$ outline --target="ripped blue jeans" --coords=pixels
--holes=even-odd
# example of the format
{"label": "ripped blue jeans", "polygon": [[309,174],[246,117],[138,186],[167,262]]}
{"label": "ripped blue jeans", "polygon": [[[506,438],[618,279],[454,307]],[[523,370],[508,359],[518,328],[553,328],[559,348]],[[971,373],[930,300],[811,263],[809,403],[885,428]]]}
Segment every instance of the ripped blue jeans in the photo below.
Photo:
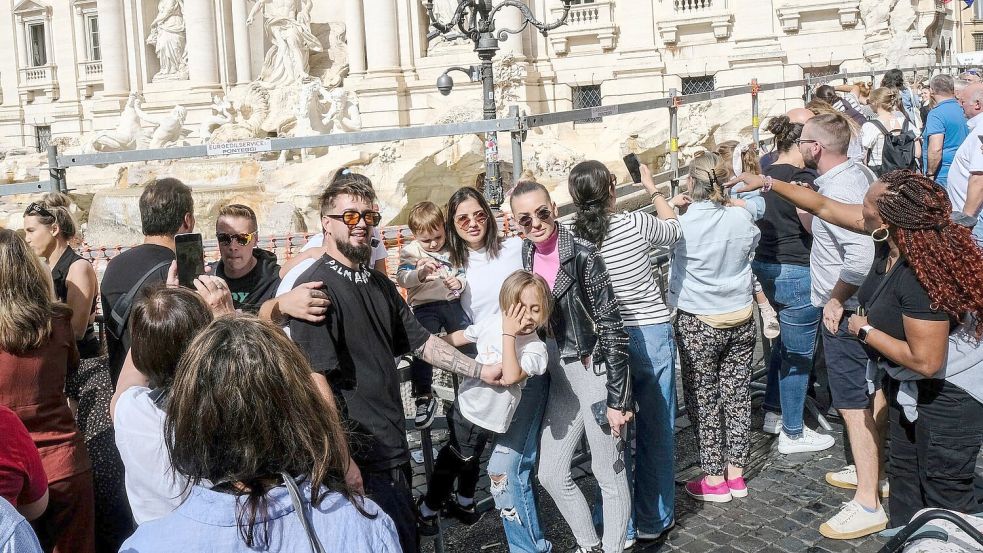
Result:
{"label": "ripped blue jeans", "polygon": [[528,378],[510,428],[498,438],[486,468],[491,482],[491,490],[496,506],[500,511],[506,536],[512,553],[547,553],[552,551],[552,544],[546,540],[539,524],[536,495],[532,480],[535,471],[540,439],[541,425],[549,389],[549,374]]}

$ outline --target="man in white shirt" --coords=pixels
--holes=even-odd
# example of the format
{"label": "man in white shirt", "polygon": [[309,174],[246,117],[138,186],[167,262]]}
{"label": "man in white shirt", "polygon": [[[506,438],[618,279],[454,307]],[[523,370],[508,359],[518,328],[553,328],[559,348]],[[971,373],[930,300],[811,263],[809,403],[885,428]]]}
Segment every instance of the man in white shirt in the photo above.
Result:
{"label": "man in white shirt", "polygon": [[975,82],[967,86],[960,94],[961,105],[968,121],[969,133],[955,154],[949,173],[946,187],[952,204],[954,221],[968,227],[972,227],[974,236],[979,243],[983,245],[983,224],[979,223],[983,206],[983,83]]}
{"label": "man in white shirt", "polygon": [[[878,497],[878,445],[874,411],[886,408],[883,392],[878,391],[873,402],[867,391],[866,370],[867,358],[863,345],[847,331],[847,320],[858,308],[856,293],[870,269],[874,255],[874,245],[871,238],[828,223],[816,217],[812,225],[813,242],[810,261],[813,306],[823,307],[822,332],[825,358],[832,403],[842,416],[856,465],[826,475],[827,482],[838,487],[856,487],[855,496],[836,515],[821,526],[819,531],[826,537],[836,539],[852,539],[883,530],[888,520]],[[811,118],[803,128],[799,144],[805,165],[820,173],[815,182],[822,195],[847,204],[861,204],[874,176],[868,169],[849,158],[847,153],[851,135],[849,123],[842,115],[825,114]],[[830,437],[817,434],[792,441],[783,432],[779,438],[779,451],[783,453],[820,450],[819,444],[798,444],[799,440],[816,443],[820,436],[828,439],[824,445],[830,447],[833,441]]]}

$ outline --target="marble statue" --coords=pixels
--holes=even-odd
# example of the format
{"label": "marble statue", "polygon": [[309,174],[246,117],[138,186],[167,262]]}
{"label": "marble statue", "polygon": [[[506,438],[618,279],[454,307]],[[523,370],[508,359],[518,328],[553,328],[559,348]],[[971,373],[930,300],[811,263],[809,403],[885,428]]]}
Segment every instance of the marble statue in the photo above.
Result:
{"label": "marble statue", "polygon": [[236,123],[236,111],[231,102],[226,98],[224,94],[220,95],[217,94],[212,96],[212,114],[207,117],[199,126],[198,136],[205,142],[209,142],[213,132],[224,125]]}
{"label": "marble statue", "polygon": [[304,82],[310,79],[309,70],[309,58],[311,52],[322,52],[322,44],[311,32],[311,11],[314,0],[257,0],[247,17],[247,24],[251,24],[258,12],[263,9],[265,25],[271,41],[258,81],[270,87],[276,87]]}
{"label": "marble statue", "polygon": [[160,0],[158,6],[158,14],[150,26],[150,34],[147,39],[147,44],[154,46],[159,63],[160,69],[153,78],[153,82],[188,79],[185,26],[183,14],[183,0]]}
{"label": "marble statue", "polygon": [[171,146],[185,145],[184,139],[190,132],[184,128],[184,122],[187,112],[183,106],[177,105],[166,115],[162,117],[153,116],[143,111],[137,103],[135,110],[141,120],[156,125],[151,135],[148,148],[152,149],[163,148]]}
{"label": "marble statue", "polygon": [[133,150],[137,148],[141,134],[141,119],[138,111],[141,101],[140,97],[136,92],[132,92],[129,96],[120,116],[116,127],[113,131],[97,134],[88,144],[87,150],[98,152],[112,152]]}
{"label": "marble statue", "polygon": [[209,141],[218,143],[244,140],[266,136],[262,126],[270,112],[269,105],[269,91],[255,82],[245,87],[238,87],[230,91],[223,101],[231,105],[229,111],[233,120],[210,130]]}
{"label": "marble statue", "polygon": [[362,127],[357,97],[341,88],[335,88],[327,95],[331,106],[322,120],[329,134],[360,131]]}

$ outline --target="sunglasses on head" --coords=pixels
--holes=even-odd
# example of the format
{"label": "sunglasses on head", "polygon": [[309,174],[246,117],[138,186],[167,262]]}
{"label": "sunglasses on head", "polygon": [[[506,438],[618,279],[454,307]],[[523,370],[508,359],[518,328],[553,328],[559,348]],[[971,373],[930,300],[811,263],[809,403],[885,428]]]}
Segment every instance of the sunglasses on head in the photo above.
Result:
{"label": "sunglasses on head", "polygon": [[[545,206],[541,206],[533,213],[539,220],[544,222],[549,221],[553,214],[549,207]],[[527,227],[533,226],[533,217],[527,213],[517,218],[517,222],[520,226]]]}
{"label": "sunglasses on head", "polygon": [[32,202],[27,208],[25,212],[27,216],[31,216],[40,215],[46,217],[54,217],[52,213],[41,203],[36,202]]}
{"label": "sunglasses on head", "polygon": [[217,233],[216,237],[219,244],[226,245],[232,244],[231,243],[234,238],[240,246],[245,246],[251,242],[256,235],[256,231],[252,233],[229,234],[227,233]]}
{"label": "sunglasses on head", "polygon": [[477,212],[472,215],[462,214],[455,217],[455,223],[461,230],[469,228],[473,221],[479,225],[482,225],[486,223],[488,218],[487,214],[482,211],[481,212]]}
{"label": "sunglasses on head", "polygon": [[368,210],[360,212],[353,210],[347,210],[340,214],[330,214],[325,216],[332,219],[339,220],[350,227],[355,227],[360,221],[364,220],[367,226],[378,226],[381,222],[382,213],[372,210]]}

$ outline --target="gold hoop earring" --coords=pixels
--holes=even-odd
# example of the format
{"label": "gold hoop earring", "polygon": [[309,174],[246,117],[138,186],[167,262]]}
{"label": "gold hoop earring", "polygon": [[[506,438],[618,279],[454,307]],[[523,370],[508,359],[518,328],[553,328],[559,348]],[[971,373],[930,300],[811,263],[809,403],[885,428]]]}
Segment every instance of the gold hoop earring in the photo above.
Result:
{"label": "gold hoop earring", "polygon": [[[885,227],[881,227],[876,229],[871,233],[871,237],[874,242],[883,242],[887,240],[890,236],[890,231]],[[877,234],[878,231],[883,231],[884,233],[882,237],[878,237]]]}

